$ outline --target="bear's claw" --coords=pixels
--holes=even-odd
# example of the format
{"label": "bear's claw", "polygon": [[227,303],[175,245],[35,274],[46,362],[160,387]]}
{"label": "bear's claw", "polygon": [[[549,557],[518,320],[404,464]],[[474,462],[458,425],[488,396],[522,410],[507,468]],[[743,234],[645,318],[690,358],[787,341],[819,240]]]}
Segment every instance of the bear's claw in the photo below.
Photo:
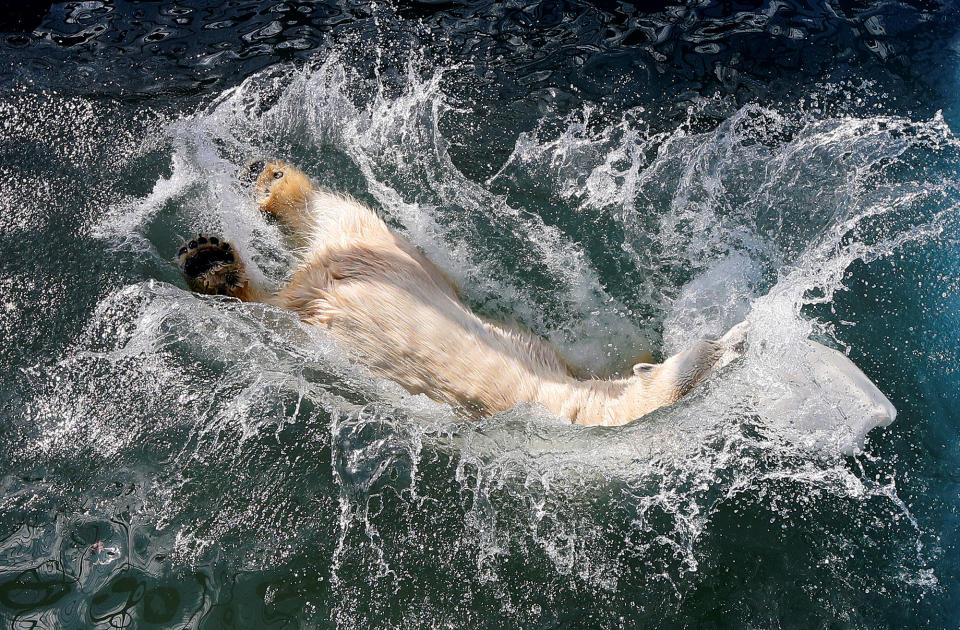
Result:
{"label": "bear's claw", "polygon": [[244,290],[246,279],[242,263],[236,255],[230,243],[215,236],[200,234],[178,250],[178,265],[190,289],[199,293],[218,295],[238,296]]}

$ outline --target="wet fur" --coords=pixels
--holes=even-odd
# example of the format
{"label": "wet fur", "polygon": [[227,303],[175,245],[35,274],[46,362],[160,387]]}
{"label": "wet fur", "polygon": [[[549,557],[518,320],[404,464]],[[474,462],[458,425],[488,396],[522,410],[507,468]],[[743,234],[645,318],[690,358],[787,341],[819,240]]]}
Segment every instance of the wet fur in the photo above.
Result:
{"label": "wet fur", "polygon": [[[299,170],[280,162],[265,163],[257,179],[254,193],[261,210],[288,224],[303,255],[288,284],[272,296],[251,285],[238,258],[231,272],[242,275],[227,292],[241,299],[267,302],[296,312],[302,320],[325,329],[375,373],[398,383],[411,392],[424,394],[475,417],[507,410],[522,402],[539,402],[554,414],[584,425],[621,425],[680,398],[739,349],[744,331],[734,329],[721,341],[705,341],[659,365],[638,364],[630,377],[611,380],[578,380],[552,346],[527,331],[486,320],[467,309],[449,278],[406,240],[392,232],[375,212],[353,199],[316,188]],[[204,293],[224,292],[215,278],[202,282],[190,278],[191,288]]]}

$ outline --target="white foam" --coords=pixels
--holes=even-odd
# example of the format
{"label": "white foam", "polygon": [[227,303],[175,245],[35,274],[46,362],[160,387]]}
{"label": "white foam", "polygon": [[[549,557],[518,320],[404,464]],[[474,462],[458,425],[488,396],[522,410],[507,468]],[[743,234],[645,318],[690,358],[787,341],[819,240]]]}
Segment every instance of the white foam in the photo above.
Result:
{"label": "white foam", "polygon": [[893,405],[863,372],[845,356],[837,351],[810,340],[804,340],[788,361],[781,363],[773,376],[777,384],[758,406],[769,425],[779,427],[786,436],[809,449],[817,451],[834,451],[846,455],[852,455],[863,451],[867,435],[873,428],[888,426],[898,415]]}
{"label": "white foam", "polygon": [[718,338],[733,325],[746,318],[750,308],[751,298],[755,296],[756,288],[760,283],[759,265],[743,253],[735,253],[715,263],[684,286],[677,297],[669,306],[663,325],[663,350],[665,355],[671,355],[682,351],[702,339]]}
{"label": "white foam", "polygon": [[[704,337],[716,337],[738,320],[749,318],[764,346],[785,351],[779,359],[798,365],[806,358],[812,326],[800,314],[811,288],[830,296],[841,284],[842,273],[855,260],[871,259],[925,233],[920,228],[882,243],[854,242],[838,249],[841,238],[871,218],[916,201],[908,194],[879,207],[870,191],[857,189],[858,175],[879,160],[899,157],[924,135],[950,137],[941,119],[919,126],[896,118],[817,121],[798,127],[771,110],[747,105],[713,131],[693,135],[684,128],[654,135],[626,120],[592,132],[588,111],[554,140],[540,140],[535,133],[522,134],[504,168],[482,185],[467,179],[451,161],[439,126],[446,109],[442,71],[425,78],[410,70],[406,87],[391,98],[378,88],[366,102],[350,96],[363,81],[332,56],[299,72],[261,74],[227,92],[208,109],[169,125],[166,131],[173,150],[173,176],[160,180],[149,197],[119,206],[97,229],[105,236],[143,232],[165,204],[190,203],[198,209],[193,224],[213,224],[254,262],[254,275],[265,263],[269,278],[279,278],[289,257],[275,228],[261,218],[236,182],[236,174],[246,157],[271,153],[292,140],[321,151],[330,146],[349,158],[366,180],[366,188],[410,239],[462,283],[469,298],[496,302],[560,346],[580,366],[597,372],[610,357],[610,346],[649,348],[657,335],[645,322],[642,326],[605,289],[583,248],[534,214],[513,206],[491,188],[518,172],[537,179],[544,168],[560,194],[588,218],[603,208],[618,208],[613,216],[627,235],[624,251],[638,267],[637,289],[662,322],[664,354],[678,352]],[[547,321],[537,306],[538,292],[526,279],[506,272],[497,257],[484,249],[483,225],[509,235],[554,283],[552,299],[571,309],[559,320]],[[666,261],[688,268],[692,279],[681,286],[671,286],[668,278],[648,268]],[[829,352],[809,351],[837,374],[829,382],[850,382],[851,366],[828,360]],[[827,387],[803,371],[780,376],[796,390]],[[796,136],[788,143],[756,142],[791,124]],[[851,418],[849,431],[837,423],[836,430],[861,445],[862,426]],[[770,270],[787,265],[800,269],[769,285]],[[745,361],[763,365],[762,355],[750,354]],[[814,201],[829,212],[807,213]],[[785,402],[770,415],[786,418]],[[815,426],[797,419],[783,426]],[[876,397],[861,386],[863,400]],[[328,177],[321,164],[312,174]]]}
{"label": "white foam", "polygon": [[[121,203],[97,228],[104,239],[151,234],[164,222],[176,223],[158,250],[176,251],[178,232],[217,228],[271,279],[279,279],[290,256],[276,228],[262,219],[237,181],[237,170],[252,157],[294,157],[317,181],[335,186],[361,178],[364,189],[347,191],[373,199],[412,241],[462,283],[469,299],[518,318],[591,368],[609,361],[607,343],[636,349],[655,341],[662,326],[664,351],[676,352],[745,318],[751,326],[747,352],[678,403],[621,428],[586,428],[567,425],[528,404],[474,425],[461,421],[448,409],[371,377],[323,336],[268,308],[199,298],[161,284],[140,284],[103,302],[76,353],[140,371],[129,385],[132,398],[176,403],[194,429],[174,464],[249,458],[245,444],[288,420],[283,402],[315,403],[331,416],[312,436],[333,458],[334,479],[326,490],[338,500],[340,544],[333,565],[366,540],[375,555],[383,552],[368,501],[393,463],[410,471],[397,490],[419,502],[421,453],[451,455],[457,492],[466,497],[464,532],[475,532],[478,570],[496,578],[496,560],[524,530],[561,572],[607,587],[617,579],[617,559],[602,560],[602,536],[587,517],[568,516],[578,500],[591,515],[594,498],[613,486],[634,510],[626,534],[666,541],[685,570],[696,570],[695,545],[717,500],[776,475],[857,499],[881,492],[849,471],[841,456],[865,448],[868,431],[893,421],[894,407],[842,354],[808,340],[845,334],[804,312],[811,302],[829,303],[850,268],[936,235],[940,219],[914,210],[937,194],[936,182],[889,188],[870,171],[886,159],[896,160],[922,141],[954,142],[941,122],[912,123],[901,119],[842,119],[799,124],[763,108],[748,105],[712,131],[696,134],[683,127],[656,135],[625,119],[613,125],[588,124],[588,112],[552,140],[522,133],[507,164],[489,182],[473,182],[455,167],[441,130],[446,104],[443,75],[411,73],[401,90],[387,90],[360,78],[333,55],[302,71],[270,70],[227,92],[210,107],[166,127],[162,143],[171,153],[172,174],[144,198]],[[174,480],[160,489],[159,523],[180,528],[182,548],[198,554],[233,528],[276,528],[260,511],[289,509],[284,483],[299,487],[277,470],[276,494],[251,501],[251,514],[218,513],[209,524],[191,523],[190,500],[207,500]],[[616,262],[627,278],[605,278],[585,247],[503,193],[512,178],[540,183],[583,220],[625,235]],[[90,420],[57,388],[34,401],[59,437],[45,447],[64,451],[88,441],[84,423]],[[106,456],[120,453],[153,427],[122,428],[130,420],[101,394],[80,400],[109,412],[94,435]],[[632,288],[645,313],[632,313],[606,286],[615,280]],[[510,268],[507,253],[534,271]],[[350,175],[334,172],[330,164],[344,164]],[[97,340],[116,339],[115,345],[99,349]]]}

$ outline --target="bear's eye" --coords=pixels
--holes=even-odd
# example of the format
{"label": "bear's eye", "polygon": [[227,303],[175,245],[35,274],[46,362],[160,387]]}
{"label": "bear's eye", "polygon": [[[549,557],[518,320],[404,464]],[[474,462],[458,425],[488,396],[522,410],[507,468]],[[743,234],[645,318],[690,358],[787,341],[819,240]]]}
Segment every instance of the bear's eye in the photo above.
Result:
{"label": "bear's eye", "polygon": [[275,180],[276,179],[279,179],[283,177],[283,172],[281,171],[276,171],[273,176]]}

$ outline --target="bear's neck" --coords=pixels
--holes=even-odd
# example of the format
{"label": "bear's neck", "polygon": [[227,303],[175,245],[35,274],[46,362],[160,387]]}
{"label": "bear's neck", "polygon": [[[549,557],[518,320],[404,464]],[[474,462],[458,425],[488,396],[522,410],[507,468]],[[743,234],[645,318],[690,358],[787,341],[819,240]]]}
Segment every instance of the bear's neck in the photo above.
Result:
{"label": "bear's neck", "polygon": [[624,424],[659,406],[652,401],[642,409],[635,409],[634,398],[631,394],[631,390],[638,385],[633,378],[610,380],[590,380],[580,381],[571,377],[567,380],[546,382],[541,385],[535,401],[542,404],[556,416],[569,419],[573,424],[615,426]]}

